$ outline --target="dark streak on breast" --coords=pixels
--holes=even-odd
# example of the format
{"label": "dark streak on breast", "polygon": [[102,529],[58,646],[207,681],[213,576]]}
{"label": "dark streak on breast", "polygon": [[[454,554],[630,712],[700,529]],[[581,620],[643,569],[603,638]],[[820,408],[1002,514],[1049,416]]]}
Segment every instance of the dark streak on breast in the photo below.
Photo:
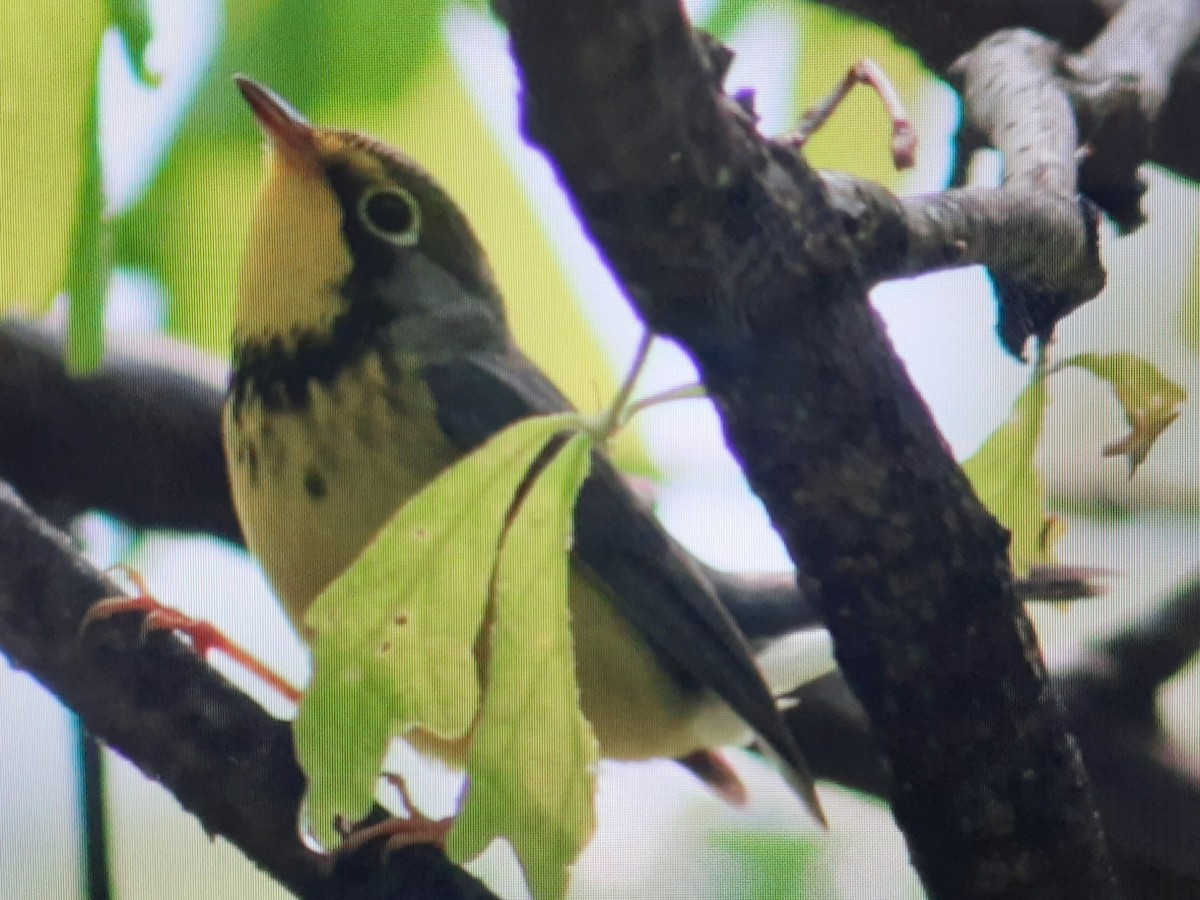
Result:
{"label": "dark streak on breast", "polygon": [[325,478],[315,469],[310,467],[304,474],[304,488],[307,494],[312,500],[317,501],[324,499],[327,493],[327,484]]}

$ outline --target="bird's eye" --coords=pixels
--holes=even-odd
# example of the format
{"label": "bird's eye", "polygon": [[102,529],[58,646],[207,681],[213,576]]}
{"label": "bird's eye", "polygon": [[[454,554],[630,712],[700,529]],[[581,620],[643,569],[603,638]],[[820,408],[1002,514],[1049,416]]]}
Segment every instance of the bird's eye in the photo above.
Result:
{"label": "bird's eye", "polygon": [[414,197],[405,190],[397,188],[378,188],[364,194],[359,204],[360,217],[367,228],[380,238],[401,246],[410,246],[418,242],[420,231],[420,209]]}

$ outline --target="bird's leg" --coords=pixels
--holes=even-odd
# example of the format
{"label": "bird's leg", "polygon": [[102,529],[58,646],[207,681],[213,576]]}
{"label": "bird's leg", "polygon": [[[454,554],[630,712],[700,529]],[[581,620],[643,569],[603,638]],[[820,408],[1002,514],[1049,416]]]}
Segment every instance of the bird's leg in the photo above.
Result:
{"label": "bird's leg", "polygon": [[690,771],[720,797],[733,806],[742,807],[746,805],[748,797],[745,786],[726,758],[718,750],[702,749],[676,759],[679,763]]}
{"label": "bird's leg", "polygon": [[338,827],[344,839],[337,851],[338,856],[355,853],[373,841],[384,840],[383,851],[384,855],[403,847],[419,844],[432,844],[444,848],[446,839],[455,821],[455,815],[435,820],[422,813],[411,799],[402,775],[388,773],[383,776],[400,794],[407,814],[404,818],[397,817],[369,825],[359,826],[341,822]]}
{"label": "bird's leg", "polygon": [[891,120],[893,130],[891,148],[894,165],[901,170],[909,168],[914,164],[917,141],[916,133],[897,91],[881,68],[870,59],[861,59],[851,67],[841,82],[828,97],[808,110],[795,130],[788,135],[781,138],[781,142],[797,149],[802,148],[811,137],[832,115],[856,84],[866,84],[878,93]]}
{"label": "bird's leg", "polygon": [[210,652],[219,651],[272,688],[284,698],[293,702],[300,702],[301,692],[281,676],[242,647],[231,640],[212,624],[192,617],[164,605],[151,594],[139,573],[127,566],[120,565],[113,567],[125,575],[135,588],[135,595],[110,597],[97,602],[86,613],[80,625],[81,632],[94,622],[127,613],[141,613],[145,616],[142,626],[143,637],[154,631],[171,631],[180,633],[187,637],[197,655],[206,660]]}

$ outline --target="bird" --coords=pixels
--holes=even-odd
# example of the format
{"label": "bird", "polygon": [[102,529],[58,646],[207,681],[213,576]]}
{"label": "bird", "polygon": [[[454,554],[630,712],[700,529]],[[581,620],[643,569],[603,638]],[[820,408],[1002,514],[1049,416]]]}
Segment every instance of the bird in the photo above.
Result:
{"label": "bird", "polygon": [[[232,372],[222,421],[232,496],[248,549],[257,558],[296,629],[304,636],[304,612],[404,503],[450,465],[509,425],[528,417],[571,410],[571,404],[516,344],[507,324],[504,302],[482,246],[457,204],[421,166],[398,150],[365,133],[313,125],[270,88],[239,75],[235,81],[266,137],[267,161],[242,260],[232,334]],[[677,759],[729,802],[744,802],[745,790],[718,750],[755,736],[813,817],[826,824],[811,770],[782,717],[777,697],[833,665],[813,658],[813,629],[805,624],[748,640],[724,604],[718,579],[663,529],[650,508],[598,449],[575,509],[569,598],[581,708],[594,730],[602,757],[622,760]],[[421,745],[453,763],[461,748],[429,739]]]}

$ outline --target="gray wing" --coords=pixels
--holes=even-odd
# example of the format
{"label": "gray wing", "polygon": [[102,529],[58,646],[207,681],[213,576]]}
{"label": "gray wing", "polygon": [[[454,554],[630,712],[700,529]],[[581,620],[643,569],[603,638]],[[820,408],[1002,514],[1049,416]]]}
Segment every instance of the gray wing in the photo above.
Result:
{"label": "gray wing", "polygon": [[[789,779],[814,813],[823,820],[808,765],[781,718],[773,697],[754,663],[745,638],[720,601],[697,561],[670,537],[641,501],[634,495],[603,454],[597,453],[575,509],[575,556],[607,586],[614,606],[633,624],[684,688],[707,688],[723,699],[790,769]],[[571,405],[537,368],[514,349],[505,354],[479,353],[427,365],[423,370],[438,409],[439,422],[450,440],[465,451],[478,446],[503,428],[525,417],[569,410]]]}

